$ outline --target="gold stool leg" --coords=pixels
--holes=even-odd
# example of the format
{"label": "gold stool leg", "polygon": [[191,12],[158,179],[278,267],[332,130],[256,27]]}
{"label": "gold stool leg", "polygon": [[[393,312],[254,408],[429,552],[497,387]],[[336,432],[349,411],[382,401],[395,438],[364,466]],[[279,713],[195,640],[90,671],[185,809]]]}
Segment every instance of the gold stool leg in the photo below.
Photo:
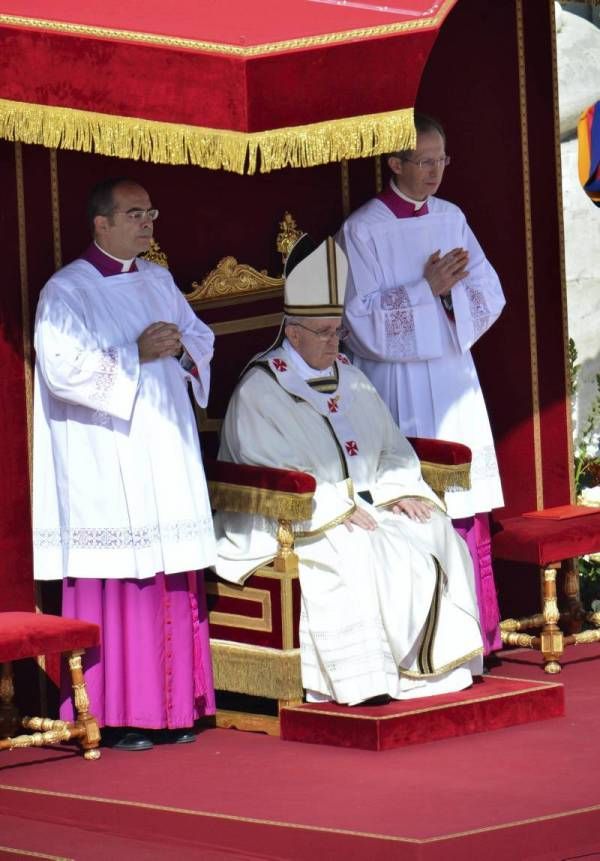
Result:
{"label": "gold stool leg", "polygon": [[554,674],[561,672],[561,667],[559,659],[564,650],[563,634],[558,625],[560,615],[557,602],[556,581],[558,563],[541,570],[541,583],[542,587],[544,624],[540,635],[540,649],[546,662],[544,668],[547,673]]}
{"label": "gold stool leg", "polygon": [[563,562],[563,567],[564,578],[563,591],[567,602],[568,614],[567,624],[569,634],[575,634],[581,632],[586,613],[581,602],[580,589],[580,580],[577,559],[571,558]]}
{"label": "gold stool leg", "polygon": [[94,760],[100,758],[99,744],[100,740],[100,733],[96,718],[89,711],[89,701],[82,668],[82,656],[85,650],[75,650],[69,654],[68,660],[71,676],[75,707],[77,712],[76,725],[84,730],[84,736],[79,740],[84,752],[84,758]]}

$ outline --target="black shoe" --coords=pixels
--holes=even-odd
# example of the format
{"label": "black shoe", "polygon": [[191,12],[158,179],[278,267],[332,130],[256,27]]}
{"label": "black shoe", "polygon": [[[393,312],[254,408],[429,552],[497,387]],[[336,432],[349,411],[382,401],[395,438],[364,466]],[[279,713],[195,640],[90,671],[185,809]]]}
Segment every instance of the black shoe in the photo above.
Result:
{"label": "black shoe", "polygon": [[483,661],[484,669],[484,673],[486,673],[493,669],[497,668],[502,666],[502,661],[497,655],[497,654],[493,652],[484,657]]}
{"label": "black shoe", "polygon": [[360,702],[354,705],[363,706],[371,706],[386,705],[390,703],[392,698],[386,694],[377,695]]}
{"label": "black shoe", "polygon": [[107,745],[117,750],[132,751],[148,750],[153,748],[153,743],[149,737],[141,732],[133,731],[127,731],[116,735],[110,734],[106,741]]}
{"label": "black shoe", "polygon": [[183,728],[181,729],[166,729],[158,731],[156,741],[161,744],[183,744],[195,742],[196,736],[192,728]]}

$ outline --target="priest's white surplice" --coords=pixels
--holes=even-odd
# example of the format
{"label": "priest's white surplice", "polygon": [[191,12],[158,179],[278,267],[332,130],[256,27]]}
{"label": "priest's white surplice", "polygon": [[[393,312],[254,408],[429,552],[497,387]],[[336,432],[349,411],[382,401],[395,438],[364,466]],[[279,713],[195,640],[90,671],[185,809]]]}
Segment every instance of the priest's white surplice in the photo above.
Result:
{"label": "priest's white surplice", "polygon": [[[456,519],[502,506],[503,500],[490,423],[470,349],[497,318],[506,302],[498,279],[458,206],[433,197],[428,199],[428,214],[412,218],[397,218],[383,202],[375,198],[359,209],[346,221],[339,237],[349,258],[351,274],[346,294],[345,316],[352,333],[348,343],[356,363],[374,384],[405,434],[458,441],[469,446],[473,455],[470,491],[447,492],[446,499],[449,514]],[[468,276],[451,289],[453,311],[449,315],[423,276],[425,263],[437,249],[442,255],[458,246],[469,251]]]}
{"label": "priest's white surplice", "polygon": [[[213,333],[197,319],[165,268],[138,259],[138,270],[104,278],[87,260],[79,259],[56,273],[41,292],[36,318],[35,347],[37,356],[35,380],[33,519],[35,577],[39,579],[82,578],[150,578],[158,572],[173,573],[203,568],[215,561],[215,546],[210,507],[188,387],[189,383],[200,406],[207,402]],[[160,320],[178,325],[184,347],[198,369],[191,374],[177,359],[170,357],[140,364],[136,340],[147,326]]]}
{"label": "priest's white surplice", "polygon": [[[291,351],[278,347],[247,372],[234,394],[225,419],[219,456],[223,460],[305,471],[315,476],[317,483],[311,520],[297,525],[294,545],[298,555],[302,600],[300,635],[303,684],[306,688],[348,704],[381,694],[404,698],[464,688],[471,682],[471,671],[480,669],[482,643],[479,629],[471,561],[465,543],[455,534],[439,500],[421,478],[419,461],[368,379],[340,356],[336,363],[339,380],[336,392],[317,392],[302,379]],[[276,556],[276,523],[265,518],[235,513],[218,513],[215,519],[218,552],[217,573],[225,579],[240,583],[253,569]],[[419,523],[385,509],[392,501],[409,496],[426,498],[437,504],[429,523]],[[377,520],[377,529],[368,532],[354,525],[351,532],[343,523],[357,504],[367,509]],[[365,502],[356,493],[368,490],[374,503]]]}

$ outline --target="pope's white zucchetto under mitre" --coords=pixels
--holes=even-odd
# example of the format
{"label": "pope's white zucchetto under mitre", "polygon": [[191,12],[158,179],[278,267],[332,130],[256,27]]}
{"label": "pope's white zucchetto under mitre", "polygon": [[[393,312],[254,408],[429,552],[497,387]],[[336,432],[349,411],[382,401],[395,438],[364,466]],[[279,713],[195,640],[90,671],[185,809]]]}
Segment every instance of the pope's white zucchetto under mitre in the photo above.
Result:
{"label": "pope's white zucchetto under mitre", "polygon": [[343,312],[344,298],[348,276],[348,263],[345,253],[331,236],[317,246],[308,234],[304,234],[294,245],[286,261],[284,272],[284,313],[289,316],[300,317],[341,317]]}

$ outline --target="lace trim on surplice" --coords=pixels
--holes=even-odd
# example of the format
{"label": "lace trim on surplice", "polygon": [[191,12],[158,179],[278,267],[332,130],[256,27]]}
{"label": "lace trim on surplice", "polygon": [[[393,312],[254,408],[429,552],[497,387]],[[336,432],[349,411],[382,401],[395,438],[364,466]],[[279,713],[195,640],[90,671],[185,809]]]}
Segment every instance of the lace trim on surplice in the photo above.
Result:
{"label": "lace trim on surplice", "polygon": [[466,283],[465,288],[470,309],[470,313],[473,324],[474,334],[475,341],[488,329],[491,324],[491,315],[484,294],[479,290]]}
{"label": "lace trim on surplice", "polygon": [[408,293],[405,287],[400,286],[384,292],[381,297],[381,307],[385,314],[385,333],[389,354],[399,358],[415,357],[417,353],[417,344],[414,317]]}
{"label": "lace trim on surplice", "polygon": [[96,405],[93,415],[95,422],[102,425],[107,425],[111,422],[109,416],[104,408],[108,399],[109,394],[115,383],[117,377],[118,367],[118,352],[114,347],[101,351],[100,355],[98,368],[94,375],[94,390],[90,397],[90,401]]}
{"label": "lace trim on surplice", "polygon": [[115,527],[95,528],[77,527],[57,529],[35,529],[33,535],[35,546],[39,548],[59,547],[82,550],[114,550],[131,548],[142,549],[163,543],[187,543],[212,532],[212,519],[208,517],[195,521],[183,521],[139,527]]}

